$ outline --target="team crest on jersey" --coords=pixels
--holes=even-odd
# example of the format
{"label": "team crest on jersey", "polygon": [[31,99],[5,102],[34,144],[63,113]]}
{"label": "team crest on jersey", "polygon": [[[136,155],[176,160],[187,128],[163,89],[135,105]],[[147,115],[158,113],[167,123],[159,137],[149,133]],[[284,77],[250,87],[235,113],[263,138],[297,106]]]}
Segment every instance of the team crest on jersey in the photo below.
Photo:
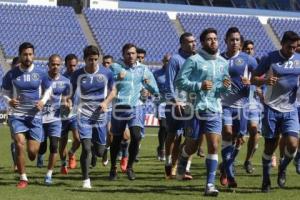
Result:
{"label": "team crest on jersey", "polygon": [[56,82],[56,87],[59,88],[63,88],[64,86],[64,82],[60,81]]}
{"label": "team crest on jersey", "polygon": [[104,76],[100,74],[97,74],[96,77],[96,81],[101,82],[105,81],[104,80]]}
{"label": "team crest on jersey", "polygon": [[294,62],[294,66],[298,68],[299,66],[300,68],[300,61],[299,60],[295,60]]}
{"label": "team crest on jersey", "polygon": [[40,77],[38,73],[34,73],[30,76],[33,78],[31,79],[35,81],[39,79],[39,77]]}
{"label": "team crest on jersey", "polygon": [[235,65],[239,65],[238,66],[244,65],[244,60],[240,58],[237,58],[235,61]]}

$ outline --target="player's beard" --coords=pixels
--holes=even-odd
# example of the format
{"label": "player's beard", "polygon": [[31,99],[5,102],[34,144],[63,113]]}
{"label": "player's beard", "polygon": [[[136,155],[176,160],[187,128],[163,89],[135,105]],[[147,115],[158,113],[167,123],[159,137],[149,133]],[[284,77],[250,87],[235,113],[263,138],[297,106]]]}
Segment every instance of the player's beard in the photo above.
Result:
{"label": "player's beard", "polygon": [[29,68],[32,64],[33,62],[29,60],[26,60],[22,62],[22,66],[26,68]]}
{"label": "player's beard", "polygon": [[208,53],[212,55],[215,55],[218,51],[217,47],[216,49],[214,49],[207,47],[202,48]]}

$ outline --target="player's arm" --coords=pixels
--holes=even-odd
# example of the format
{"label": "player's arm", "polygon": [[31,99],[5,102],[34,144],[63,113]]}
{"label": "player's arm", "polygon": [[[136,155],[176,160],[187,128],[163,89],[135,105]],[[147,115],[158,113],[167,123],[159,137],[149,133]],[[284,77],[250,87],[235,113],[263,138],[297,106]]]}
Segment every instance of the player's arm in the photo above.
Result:
{"label": "player's arm", "polygon": [[[257,86],[261,86],[266,84],[269,85],[275,85],[278,79],[277,77],[273,75],[272,70],[272,68],[270,68],[271,63],[270,58],[269,56],[265,57],[264,57],[256,69],[254,70],[253,75],[251,79],[251,83]],[[269,70],[268,76],[262,76],[267,73]]]}
{"label": "player's arm", "polygon": [[1,91],[1,93],[6,103],[12,107],[16,108],[17,107],[19,106],[20,102],[15,98],[13,98],[13,94],[12,87],[13,89],[12,78],[12,71],[9,71],[3,78],[2,86]]}
{"label": "player's arm", "polygon": [[112,73],[109,73],[108,75],[108,79],[107,86],[109,90],[109,94],[107,96],[104,100],[104,101],[100,103],[101,110],[102,112],[106,112],[108,107],[108,106],[116,96],[117,92],[117,90],[115,84],[114,77]]}
{"label": "player's arm", "polygon": [[52,94],[53,91],[52,86],[52,82],[45,74],[42,78],[41,85],[44,90],[44,92],[42,98],[35,104],[37,105],[35,105],[38,110],[41,111],[46,103],[50,98]]}
{"label": "player's arm", "polygon": [[212,82],[200,81],[190,81],[190,77],[192,74],[196,65],[196,64],[192,59],[188,58],[183,65],[179,71],[179,72],[175,81],[175,84],[178,89],[183,90],[189,92],[198,92],[202,90],[208,90],[212,88]]}
{"label": "player's arm", "polygon": [[[147,68],[145,68],[144,75],[144,80],[143,85],[147,91],[148,90],[151,94],[158,94],[159,92],[159,90],[155,79],[152,72]],[[148,92],[143,91],[146,93]]]}

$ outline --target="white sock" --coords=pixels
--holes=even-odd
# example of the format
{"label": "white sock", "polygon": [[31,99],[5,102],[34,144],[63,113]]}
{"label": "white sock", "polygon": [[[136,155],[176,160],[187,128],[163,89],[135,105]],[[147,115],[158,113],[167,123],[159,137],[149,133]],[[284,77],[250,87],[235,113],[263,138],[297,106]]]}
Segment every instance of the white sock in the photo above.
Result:
{"label": "white sock", "polygon": [[172,156],[170,155],[168,156],[166,156],[165,164],[166,166],[170,166],[172,162]]}
{"label": "white sock", "polygon": [[191,162],[192,164],[191,160],[188,160],[186,168],[187,173],[188,172],[190,172]]}
{"label": "white sock", "polygon": [[53,170],[48,170],[46,176],[48,177],[52,177]]}
{"label": "white sock", "polygon": [[27,181],[28,181],[26,174],[26,173],[20,175],[20,180]]}

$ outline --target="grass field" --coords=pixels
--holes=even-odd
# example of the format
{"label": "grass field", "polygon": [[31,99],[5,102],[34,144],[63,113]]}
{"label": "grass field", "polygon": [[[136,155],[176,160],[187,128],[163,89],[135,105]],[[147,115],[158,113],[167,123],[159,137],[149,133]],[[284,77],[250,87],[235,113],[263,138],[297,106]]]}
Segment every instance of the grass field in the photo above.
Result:
{"label": "grass field", "polygon": [[[194,179],[188,182],[164,179],[164,164],[155,159],[155,151],[157,144],[156,129],[152,128],[147,129],[147,134],[142,143],[141,156],[141,161],[135,167],[137,178],[135,181],[129,181],[126,175],[119,173],[119,180],[112,182],[108,180],[109,167],[103,167],[99,162],[96,168],[92,169],[90,173],[92,182],[93,189],[89,190],[85,190],[81,189],[81,179],[80,168],[73,170],[67,175],[60,175],[58,166],[54,171],[54,183],[51,187],[44,186],[43,179],[46,172],[46,168],[39,169],[35,167],[35,162],[31,162],[27,161],[27,173],[30,183],[29,187],[24,190],[17,190],[15,186],[18,179],[18,175],[12,172],[12,165],[10,151],[10,135],[7,127],[0,127],[0,199],[4,200],[9,199],[20,200],[40,200],[44,199],[51,200],[58,200],[64,199],[68,200],[87,199],[107,200],[112,199],[136,200],[140,199],[145,200],[149,199],[154,200],[162,199],[165,200],[182,200],[189,199],[187,200],[210,198],[203,196],[206,173],[203,159],[195,157],[191,168]],[[290,165],[288,169],[287,184],[286,189],[279,189],[276,183],[276,177],[277,168],[272,170],[272,184],[273,188],[271,193],[266,194],[260,193],[261,179],[261,154],[262,140],[259,149],[253,161],[256,169],[255,173],[251,175],[247,175],[242,167],[243,160],[245,155],[245,145],[237,158],[237,174],[238,188],[233,191],[220,186],[219,181],[216,182],[218,187],[221,192],[218,197],[220,199],[235,199],[244,200],[251,199],[255,200],[262,199],[295,199],[299,198],[300,192],[300,177],[296,174],[294,166]],[[79,157],[79,151],[76,156]]]}

